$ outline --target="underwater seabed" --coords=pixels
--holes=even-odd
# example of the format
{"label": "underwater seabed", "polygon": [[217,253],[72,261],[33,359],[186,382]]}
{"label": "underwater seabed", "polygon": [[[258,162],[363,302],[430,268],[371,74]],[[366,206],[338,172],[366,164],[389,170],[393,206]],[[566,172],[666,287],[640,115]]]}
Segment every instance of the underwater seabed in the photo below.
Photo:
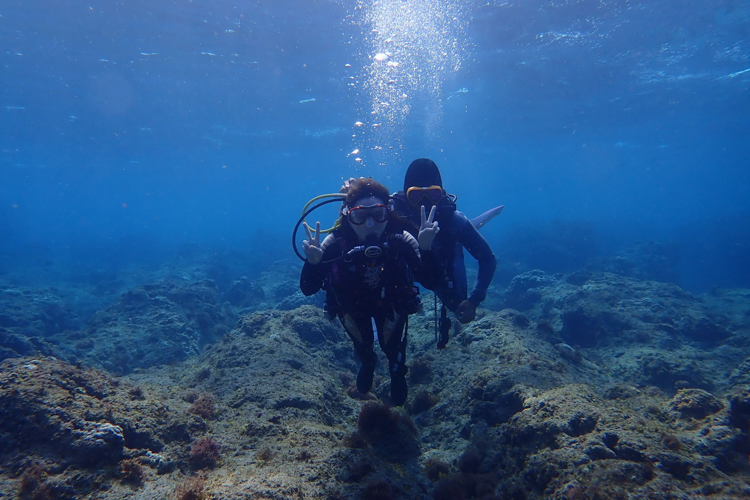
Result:
{"label": "underwater seabed", "polygon": [[241,259],[219,259],[172,265],[127,278],[93,273],[89,282],[53,287],[17,285],[8,275],[0,281],[0,497],[67,499],[503,499],[750,498],[750,290],[722,290],[696,297],[675,285],[596,266],[563,275],[527,270],[492,288],[475,321],[453,331],[447,350],[435,348],[433,298],[424,292],[424,311],[409,319],[409,398],[404,408],[388,407],[389,380],[381,353],[373,392],[362,397],[355,389],[356,363],[349,340],[339,325],[324,318],[321,297],[304,298],[298,290],[299,263],[282,260],[251,277],[242,276]]}

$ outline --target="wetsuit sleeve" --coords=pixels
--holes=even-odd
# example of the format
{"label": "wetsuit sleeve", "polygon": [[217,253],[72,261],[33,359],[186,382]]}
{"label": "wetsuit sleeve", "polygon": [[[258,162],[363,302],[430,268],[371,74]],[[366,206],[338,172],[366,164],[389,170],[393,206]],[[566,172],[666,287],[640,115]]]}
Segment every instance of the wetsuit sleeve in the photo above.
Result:
{"label": "wetsuit sleeve", "polygon": [[323,242],[325,248],[322,262],[318,264],[312,264],[305,260],[300,278],[300,289],[305,296],[310,296],[316,293],[323,287],[325,279],[330,272],[331,266],[329,260],[333,259],[338,251],[338,246],[334,241],[329,241],[330,234]]}
{"label": "wetsuit sleeve", "polygon": [[440,264],[436,250],[422,250],[420,259],[414,270],[415,280],[426,289],[430,290],[434,290],[440,285],[440,274],[438,271],[440,269]]}
{"label": "wetsuit sleeve", "polygon": [[313,265],[306,261],[303,267],[300,278],[300,289],[305,296],[310,296],[314,294],[323,287],[325,277],[329,266],[322,263]]}
{"label": "wetsuit sleeve", "polygon": [[474,287],[468,298],[474,305],[479,305],[486,297],[486,293],[494,275],[497,263],[495,256],[489,244],[463,213],[459,212],[454,212],[454,224],[457,229],[457,239],[462,246],[466,248],[470,255],[478,261],[478,268],[477,279]]}
{"label": "wetsuit sleeve", "polygon": [[408,244],[412,249],[411,257],[407,262],[412,270],[416,281],[420,283],[426,289],[432,290],[437,286],[439,278],[436,270],[439,269],[439,263],[437,257],[437,253],[433,250],[420,250],[417,239],[408,232],[404,231],[403,236],[404,242]]}

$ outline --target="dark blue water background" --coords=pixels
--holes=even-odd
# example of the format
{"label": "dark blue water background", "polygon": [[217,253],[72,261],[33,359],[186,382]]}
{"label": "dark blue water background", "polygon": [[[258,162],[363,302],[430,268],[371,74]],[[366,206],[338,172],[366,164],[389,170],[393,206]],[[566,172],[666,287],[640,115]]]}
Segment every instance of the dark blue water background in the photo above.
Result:
{"label": "dark blue water background", "polygon": [[[440,165],[447,190],[458,194],[460,208],[472,216],[500,203],[506,211],[482,231],[502,258],[515,258],[511,246],[561,239],[584,258],[612,253],[638,241],[661,240],[679,247],[681,284],[694,292],[720,286],[750,286],[750,140],[750,3],[746,1],[568,1],[478,2],[436,1],[373,2],[307,0],[229,2],[216,0],[49,2],[5,0],[0,6],[0,269],[8,273],[27,265],[77,269],[159,262],[188,251],[241,250],[276,258],[294,258],[288,241],[302,205],[314,195],[338,190],[344,177],[372,174],[394,190],[400,188],[408,162],[428,155]],[[402,86],[408,110],[386,120],[370,114],[379,72],[375,58],[384,43],[395,47],[392,87]],[[369,15],[385,4],[400,4],[406,9],[377,27]],[[424,56],[426,50],[447,48],[444,63]],[[424,27],[430,16],[441,21],[436,29]],[[323,213],[324,225],[334,215]]]}

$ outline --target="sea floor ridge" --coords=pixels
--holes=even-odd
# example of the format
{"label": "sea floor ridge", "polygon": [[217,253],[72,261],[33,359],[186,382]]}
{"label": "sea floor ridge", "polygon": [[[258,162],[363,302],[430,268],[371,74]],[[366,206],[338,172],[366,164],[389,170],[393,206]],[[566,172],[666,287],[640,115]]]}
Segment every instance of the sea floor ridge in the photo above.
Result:
{"label": "sea floor ridge", "polygon": [[671,283],[601,268],[554,274],[530,269],[492,287],[474,322],[454,327],[447,350],[437,351],[432,293],[423,291],[423,309],[409,321],[409,398],[403,408],[390,407],[386,358],[380,353],[372,391],[364,396],[356,391],[357,362],[345,331],[322,312],[322,296],[306,298],[298,291],[299,264],[281,260],[250,277],[227,266],[193,264],[129,280],[111,279],[68,287],[27,285],[0,275],[0,497],[74,499],[482,499],[750,498],[750,289],[718,289],[698,297]]}

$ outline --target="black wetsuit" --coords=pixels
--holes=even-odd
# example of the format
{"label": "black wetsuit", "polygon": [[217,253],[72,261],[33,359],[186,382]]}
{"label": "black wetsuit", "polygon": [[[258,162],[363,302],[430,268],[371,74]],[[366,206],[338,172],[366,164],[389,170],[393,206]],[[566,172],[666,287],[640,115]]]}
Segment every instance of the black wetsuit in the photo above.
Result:
{"label": "black wetsuit", "polygon": [[390,224],[377,243],[382,252],[379,257],[367,256],[366,246],[360,243],[352,229],[346,225],[334,231],[335,242],[325,248],[322,262],[315,265],[305,262],[300,279],[300,287],[304,295],[309,296],[324,288],[326,292],[326,308],[331,317],[337,316],[352,340],[357,354],[361,362],[374,367],[376,357],[373,350],[374,342],[373,319],[377,329],[379,343],[389,360],[391,373],[406,374],[406,341],[405,326],[408,315],[417,311],[420,305],[418,288],[414,284],[414,274],[421,266],[420,255],[404,238],[402,233],[389,232]]}
{"label": "black wetsuit", "polygon": [[[492,280],[497,264],[493,251],[487,242],[464,214],[456,210],[454,204],[445,199],[439,204],[435,219],[438,223],[440,230],[432,243],[433,257],[439,268],[432,270],[423,269],[416,279],[426,288],[434,291],[449,310],[455,312],[461,302],[468,299],[475,305],[479,305],[486,297],[487,290]],[[478,270],[477,279],[473,289],[469,295],[464,258],[463,247],[478,261]],[[396,211],[402,216],[407,217],[419,226],[421,214],[412,211],[402,191],[393,196],[396,204]],[[429,281],[422,282],[421,276],[429,276]]]}

